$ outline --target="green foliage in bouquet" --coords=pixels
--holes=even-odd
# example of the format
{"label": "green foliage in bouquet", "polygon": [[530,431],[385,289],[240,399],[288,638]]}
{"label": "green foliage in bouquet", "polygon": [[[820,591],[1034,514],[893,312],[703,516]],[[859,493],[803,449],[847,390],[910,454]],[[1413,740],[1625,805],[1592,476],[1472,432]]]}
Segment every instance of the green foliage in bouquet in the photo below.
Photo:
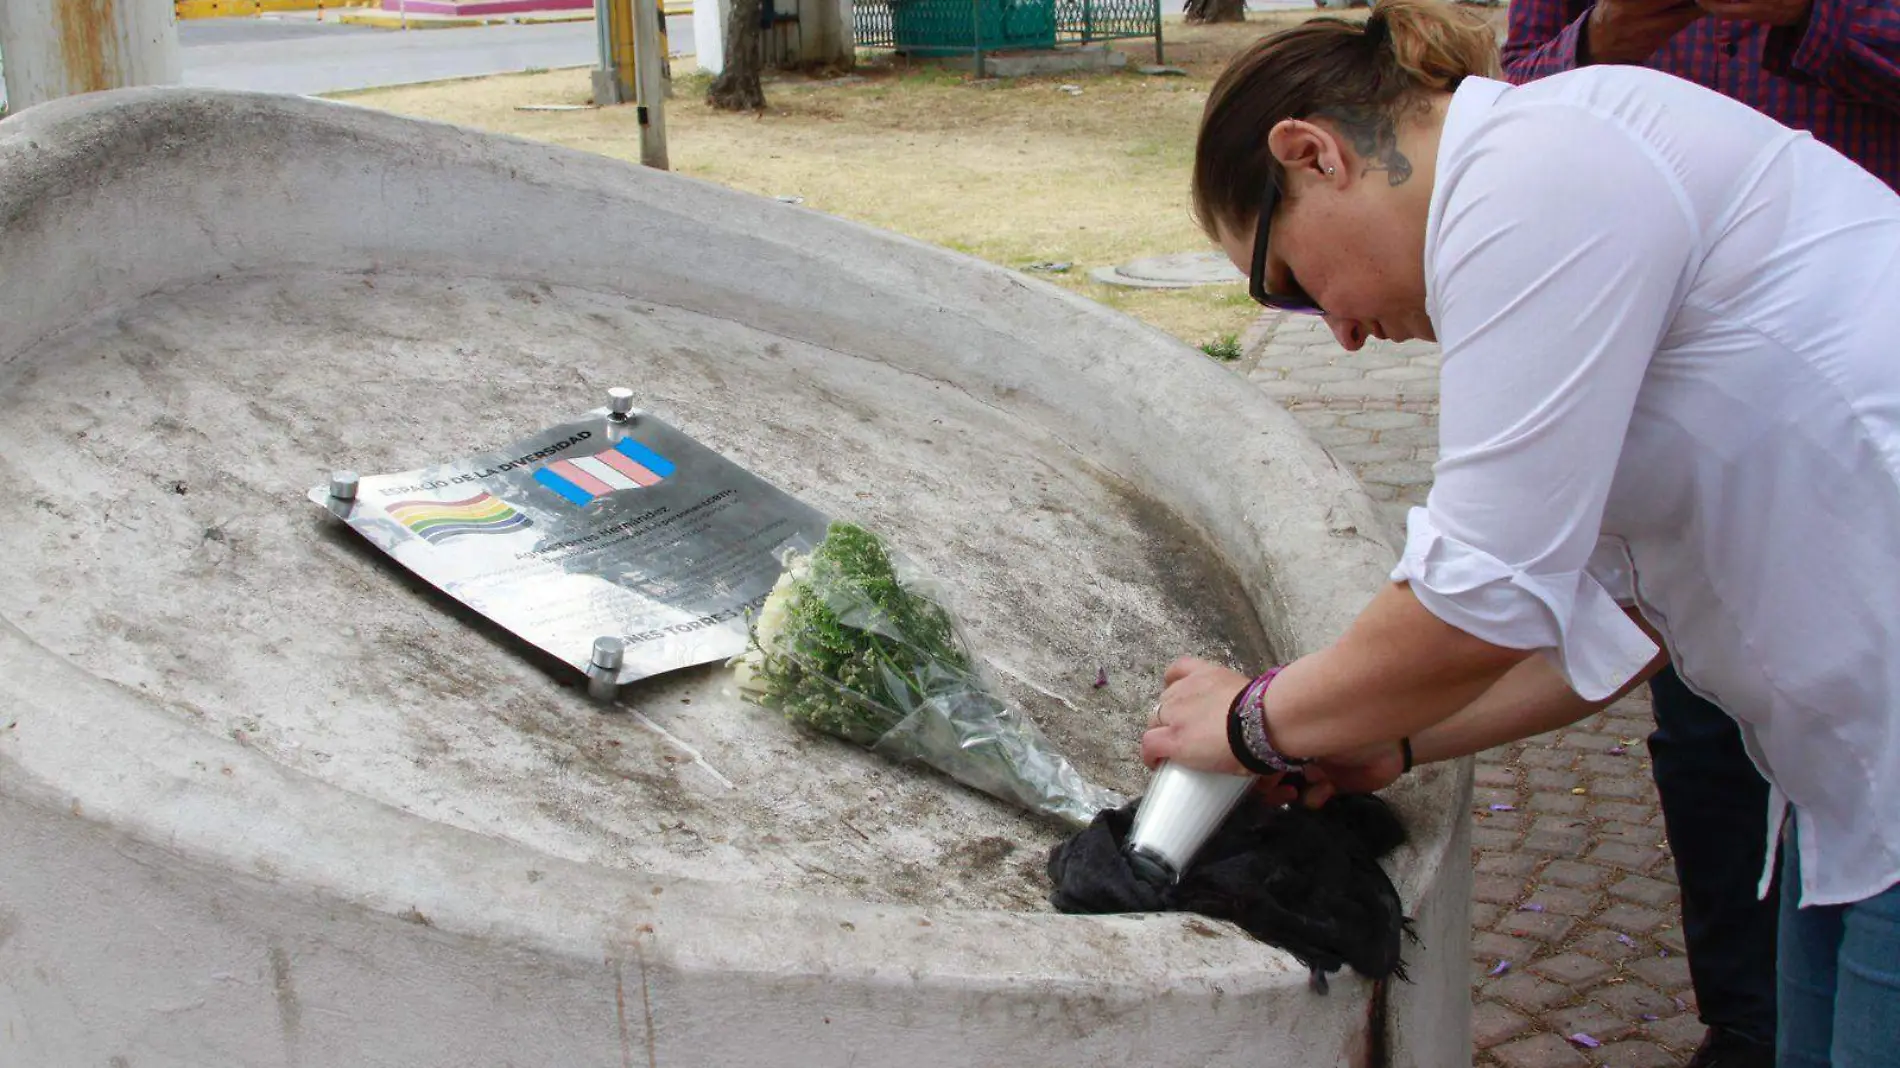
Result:
{"label": "green foliage in bouquet", "polygon": [[[782,712],[795,722],[869,747],[888,732],[913,708],[927,699],[924,683],[949,673],[968,673],[971,659],[958,642],[951,617],[939,604],[904,587],[889,555],[876,535],[856,525],[835,522],[809,556],[794,557],[759,617],[745,662],[750,669],[744,686],[762,704]],[[888,695],[891,700],[873,701],[866,695]]]}
{"label": "green foliage in bouquet", "polygon": [[789,553],[785,570],[753,622],[750,647],[732,662],[742,694],[759,704],[781,712],[797,724],[850,741],[899,762],[918,761],[976,789],[1077,826],[1086,825],[1098,811],[1124,803],[1120,796],[1091,784],[1042,737],[1036,726],[988,690],[950,614],[924,584],[900,574],[901,565],[875,534],[849,523],[834,523],[810,553]]}

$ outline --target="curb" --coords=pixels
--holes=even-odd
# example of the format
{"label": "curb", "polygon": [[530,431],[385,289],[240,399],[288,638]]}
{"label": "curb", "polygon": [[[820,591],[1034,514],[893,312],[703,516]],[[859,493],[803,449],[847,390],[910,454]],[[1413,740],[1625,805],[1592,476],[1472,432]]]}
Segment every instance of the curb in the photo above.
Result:
{"label": "curb", "polygon": [[344,9],[375,2],[374,0],[300,0],[175,0],[173,6],[176,19],[198,19],[244,17],[289,12],[323,12],[331,9],[342,15]]}
{"label": "curb", "polygon": [[545,24],[592,21],[594,16],[590,10],[558,15],[530,17],[517,14],[474,16],[442,16],[412,15],[405,17],[401,13],[378,10],[352,10],[339,13],[337,21],[346,24],[396,30],[463,28],[494,25],[517,24]]}

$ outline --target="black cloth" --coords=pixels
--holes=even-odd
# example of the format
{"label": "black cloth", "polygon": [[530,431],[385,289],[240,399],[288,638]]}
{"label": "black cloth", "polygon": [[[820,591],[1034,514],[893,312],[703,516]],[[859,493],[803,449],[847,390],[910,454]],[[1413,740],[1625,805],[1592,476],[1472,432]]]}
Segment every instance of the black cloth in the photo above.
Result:
{"label": "black cloth", "polygon": [[1346,964],[1370,979],[1402,974],[1401,937],[1408,931],[1397,892],[1378,860],[1404,841],[1404,830],[1386,802],[1374,796],[1339,796],[1317,811],[1296,805],[1282,810],[1250,793],[1208,841],[1178,884],[1157,877],[1132,864],[1122,851],[1140,801],[1098,814],[1090,827],[1052,849],[1048,864],[1054,908],[1066,913],[1190,912],[1233,922],[1259,940],[1288,951],[1317,973],[1316,980]]}
{"label": "black cloth", "polygon": [[1757,899],[1758,881],[1766,860],[1769,787],[1748,756],[1737,723],[1720,708],[1696,695],[1670,668],[1650,680],[1656,727],[1648,746],[1680,890],[1684,940],[1699,1015],[1704,1024],[1771,1049],[1776,1037],[1779,871],[1766,898]]}

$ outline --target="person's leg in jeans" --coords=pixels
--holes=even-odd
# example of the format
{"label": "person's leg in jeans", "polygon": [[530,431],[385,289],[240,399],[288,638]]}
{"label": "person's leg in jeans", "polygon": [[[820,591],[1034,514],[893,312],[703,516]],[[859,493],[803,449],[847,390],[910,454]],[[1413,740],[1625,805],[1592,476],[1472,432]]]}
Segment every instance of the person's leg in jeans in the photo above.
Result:
{"label": "person's leg in jeans", "polygon": [[1792,822],[1781,846],[1780,871],[1782,884],[1790,889],[1781,902],[1779,953],[1777,1068],[1832,1068],[1831,1050],[1836,1000],[1836,985],[1844,908],[1827,906],[1798,908],[1799,862]]}
{"label": "person's leg in jeans", "polygon": [[1678,878],[1689,967],[1701,1021],[1711,1029],[1704,1055],[1692,1064],[1730,1063],[1708,1054],[1717,1048],[1755,1046],[1763,1064],[1775,1043],[1778,886],[1762,901],[1756,894],[1766,855],[1767,784],[1747,756],[1738,726],[1724,711],[1691,692],[1672,669],[1665,669],[1650,681],[1657,728],[1649,740],[1653,769]]}
{"label": "person's leg in jeans", "polygon": [[1900,1063],[1900,884],[1873,897],[1845,907],[1842,939],[1840,944],[1833,1035],[1833,1053],[1835,1068],[1875,1068]]}
{"label": "person's leg in jeans", "polygon": [[[1777,1068],[1886,1068],[1900,1062],[1900,885],[1851,905],[1796,907],[1793,889],[1784,898],[1781,916],[1778,1052]],[[1799,861],[1792,829],[1783,847],[1782,882],[1790,888],[1798,886]]]}

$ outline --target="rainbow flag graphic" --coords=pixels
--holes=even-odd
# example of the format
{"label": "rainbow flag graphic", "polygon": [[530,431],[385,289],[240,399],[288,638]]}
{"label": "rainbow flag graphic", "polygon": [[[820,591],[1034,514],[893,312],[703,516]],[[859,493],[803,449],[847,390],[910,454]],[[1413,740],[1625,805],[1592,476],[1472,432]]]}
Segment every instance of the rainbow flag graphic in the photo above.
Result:
{"label": "rainbow flag graphic", "polygon": [[676,469],[673,463],[650,448],[630,438],[624,438],[611,448],[588,456],[553,461],[535,472],[534,479],[577,506],[584,506],[597,498],[621,490],[652,486],[672,475]]}
{"label": "rainbow flag graphic", "polygon": [[447,502],[428,500],[400,501],[385,507],[389,514],[432,546],[462,535],[503,533],[531,526],[531,520],[486,491],[461,501]]}

